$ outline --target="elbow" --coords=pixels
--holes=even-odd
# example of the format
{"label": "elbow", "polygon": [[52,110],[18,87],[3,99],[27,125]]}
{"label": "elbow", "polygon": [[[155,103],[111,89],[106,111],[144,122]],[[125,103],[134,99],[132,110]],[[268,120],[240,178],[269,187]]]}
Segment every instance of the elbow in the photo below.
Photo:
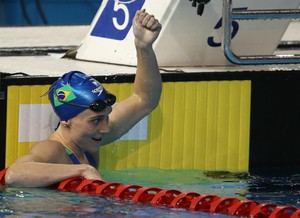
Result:
{"label": "elbow", "polygon": [[142,112],[143,116],[150,114],[159,104],[160,100],[160,95],[152,96],[142,96],[142,97],[136,94],[133,95],[138,99],[136,102],[135,106]]}
{"label": "elbow", "polygon": [[144,116],[149,114],[158,106],[159,102],[144,102],[143,107],[144,108],[143,112]]}
{"label": "elbow", "polygon": [[148,110],[148,113],[150,113],[157,107],[158,107],[160,100],[160,96],[158,96],[154,99],[156,100],[149,101],[147,106]]}
{"label": "elbow", "polygon": [[146,106],[147,110],[147,112],[148,114],[152,112],[156,107],[158,107],[160,101],[161,95],[161,89],[156,90],[156,93],[151,93],[153,94],[149,96],[145,98],[144,97],[145,101],[144,102]]}
{"label": "elbow", "polygon": [[14,186],[18,185],[18,180],[19,180],[17,175],[13,170],[9,168],[6,172],[5,177],[5,185],[8,186]]}
{"label": "elbow", "polygon": [[158,106],[159,102],[155,103],[154,103],[149,106],[149,108],[148,115],[150,113]]}

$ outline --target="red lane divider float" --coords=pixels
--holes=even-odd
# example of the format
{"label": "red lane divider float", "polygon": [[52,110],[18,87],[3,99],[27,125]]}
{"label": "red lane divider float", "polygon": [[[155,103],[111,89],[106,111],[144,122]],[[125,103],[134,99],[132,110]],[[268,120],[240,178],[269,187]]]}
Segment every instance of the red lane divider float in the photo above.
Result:
{"label": "red lane divider float", "polygon": [[[66,179],[53,187],[56,189],[62,191],[85,193],[92,195],[118,198],[126,200],[132,200],[136,202],[148,203],[157,206],[165,206],[175,208],[183,208],[188,210],[212,213],[225,214],[235,216],[259,218],[300,218],[300,209],[290,206],[279,206],[275,204],[262,204],[249,200],[242,201],[236,198],[231,198],[221,197],[214,195],[202,195],[192,192],[184,193],[177,190],[169,189],[163,189],[152,187],[144,187],[137,185],[125,185],[121,183],[113,182],[106,182],[99,180],[88,180],[81,177]],[[4,186],[5,184],[5,174],[7,169],[0,171],[0,184]]]}
{"label": "red lane divider float", "polygon": [[0,172],[0,185],[3,185],[4,187],[5,183],[5,176],[7,169],[8,168],[5,169],[1,171]]}

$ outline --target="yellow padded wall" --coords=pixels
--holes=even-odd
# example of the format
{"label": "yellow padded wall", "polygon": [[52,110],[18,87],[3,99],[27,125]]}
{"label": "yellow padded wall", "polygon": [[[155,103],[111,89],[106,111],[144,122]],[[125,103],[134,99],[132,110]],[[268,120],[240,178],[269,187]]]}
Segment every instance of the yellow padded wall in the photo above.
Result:
{"label": "yellow padded wall", "polygon": [[[36,85],[34,86],[8,86],[7,103],[7,109],[6,142],[6,167],[10,165],[19,157],[25,154],[28,150],[35,142],[25,142],[19,143],[18,137],[19,121],[19,104],[49,104],[48,97],[40,97],[48,91],[49,86],[41,85]],[[30,126],[28,126],[29,131]]]}
{"label": "yellow padded wall", "polygon": [[[147,140],[118,141],[109,145],[101,147],[100,156],[101,161],[100,168],[111,169],[119,169],[141,167],[156,167],[164,169],[190,169],[215,170],[248,171],[249,152],[251,81],[196,81],[194,82],[163,82],[163,91],[160,104],[148,117],[148,131]],[[49,104],[47,97],[39,97],[48,90],[49,85],[35,85],[33,86],[12,86],[8,87],[6,162],[6,166],[10,165],[16,158],[26,153],[29,148],[36,142],[18,142],[19,104]],[[116,94],[119,101],[125,98],[133,91],[133,84],[129,83],[104,84],[109,91]]]}
{"label": "yellow padded wall", "polygon": [[[167,82],[163,84],[163,92],[160,104],[156,110],[149,116],[148,133],[148,140],[144,141],[118,141],[110,145],[101,148],[100,156],[101,158],[101,168],[112,169],[119,169],[139,167],[156,167],[164,169],[191,169],[214,170],[248,171],[249,149],[250,115],[250,107],[251,85],[251,81],[205,81],[203,82]],[[123,89],[116,90],[113,93],[123,92]]]}

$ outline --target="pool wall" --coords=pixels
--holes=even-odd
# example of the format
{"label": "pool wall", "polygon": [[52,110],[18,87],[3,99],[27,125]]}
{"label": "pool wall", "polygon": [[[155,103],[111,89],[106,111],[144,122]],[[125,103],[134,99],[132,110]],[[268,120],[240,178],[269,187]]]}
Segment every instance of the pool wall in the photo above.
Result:
{"label": "pool wall", "polygon": [[[101,148],[100,154],[101,162],[100,169],[119,169],[145,167],[154,167],[164,169],[190,169],[211,170],[250,171],[266,167],[273,168],[281,167],[298,168],[300,160],[296,155],[300,149],[300,139],[297,135],[297,127],[300,118],[298,114],[300,105],[297,99],[300,88],[299,84],[300,78],[296,71],[286,72],[244,72],[200,73],[163,73],[163,91],[160,103],[157,108],[153,111],[131,136]],[[43,123],[47,123],[45,116],[48,112],[49,103],[47,97],[40,97],[48,88],[55,78],[31,78],[22,78],[4,79],[2,82],[7,90],[7,111],[6,130],[5,167],[9,166],[18,157],[26,153],[30,146],[37,142],[33,139],[46,137],[38,131],[49,127],[30,121],[39,120]],[[132,92],[133,78],[132,74],[108,77],[96,77],[100,82],[104,83],[108,90],[116,94],[119,101],[125,98]],[[27,105],[32,112],[25,116],[23,105]],[[20,141],[20,137],[29,139]],[[28,133],[28,137],[24,137],[24,133]],[[28,123],[27,128],[23,123]]]}

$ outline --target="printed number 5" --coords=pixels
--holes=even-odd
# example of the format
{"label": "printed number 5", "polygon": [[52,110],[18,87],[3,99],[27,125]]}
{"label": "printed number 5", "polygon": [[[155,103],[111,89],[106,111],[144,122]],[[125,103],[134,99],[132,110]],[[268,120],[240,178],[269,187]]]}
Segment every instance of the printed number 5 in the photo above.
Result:
{"label": "printed number 5", "polygon": [[116,29],[120,30],[124,30],[127,26],[129,23],[129,16],[130,16],[128,8],[123,4],[118,4],[118,1],[115,1],[114,6],[114,11],[116,12],[120,10],[122,10],[124,14],[124,19],[123,23],[120,24],[117,17],[113,17],[113,23],[116,28]]}

